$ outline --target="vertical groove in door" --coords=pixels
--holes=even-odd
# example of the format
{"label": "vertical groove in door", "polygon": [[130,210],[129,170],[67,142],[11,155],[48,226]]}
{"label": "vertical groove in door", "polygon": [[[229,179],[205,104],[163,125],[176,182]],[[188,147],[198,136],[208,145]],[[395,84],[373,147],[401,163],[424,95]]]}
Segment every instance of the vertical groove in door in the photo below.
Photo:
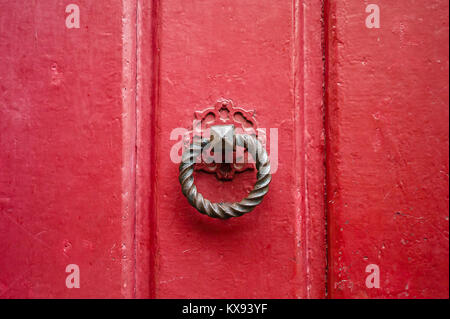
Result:
{"label": "vertical groove in door", "polygon": [[137,110],[137,129],[136,150],[137,154],[136,171],[136,272],[136,298],[155,298],[154,290],[156,277],[155,266],[155,252],[157,248],[156,237],[155,199],[156,185],[156,166],[158,149],[155,140],[156,109],[158,108],[159,67],[158,40],[158,16],[159,0],[148,1],[137,0],[137,44],[136,48],[137,62],[137,72],[136,76],[137,86],[136,98]]}
{"label": "vertical groove in door", "polygon": [[297,165],[296,170],[299,174],[297,189],[301,208],[297,214],[297,229],[300,249],[297,258],[299,275],[303,277],[302,288],[296,295],[300,298],[324,298],[326,294],[326,223],[325,200],[325,147],[324,124],[324,106],[323,91],[324,79],[322,2],[306,0],[294,0],[295,27],[294,36],[293,65],[295,106],[296,114],[296,144],[295,156]]}
{"label": "vertical groove in door", "polygon": [[121,294],[123,298],[133,298],[135,295],[135,249],[136,201],[136,109],[136,4],[135,0],[123,0],[122,5],[122,81],[121,85],[122,107],[122,154],[123,158],[122,163],[122,226],[120,249],[121,263],[122,268],[121,277]]}
{"label": "vertical groove in door", "polygon": [[302,159],[303,144],[301,131],[304,127],[304,110],[300,101],[304,95],[303,88],[301,84],[303,76],[303,69],[302,65],[303,57],[303,40],[301,36],[303,12],[302,7],[301,0],[293,0],[293,23],[292,46],[292,82],[294,94],[294,132],[295,140],[294,145],[296,146],[294,160],[295,158],[295,170],[300,175],[296,178],[293,191],[296,203],[297,204],[295,208],[296,222],[295,228],[297,245],[296,256],[296,275],[299,283],[296,289],[295,296],[298,298],[305,298],[309,295],[307,285],[308,287],[309,276],[308,272],[309,268],[306,261],[306,257],[305,253],[307,245],[304,219],[301,213],[305,212],[305,201],[302,200],[303,194],[298,190],[304,190],[304,172],[302,169],[304,162]]}
{"label": "vertical groove in door", "polygon": [[328,175],[329,173],[327,164],[328,148],[327,109],[327,95],[328,79],[327,75],[328,65],[328,16],[329,12],[328,7],[329,3],[328,0],[322,0],[322,48],[323,70],[323,92],[322,96],[323,104],[323,121],[324,143],[324,201],[323,199],[324,207],[324,215],[325,223],[324,227],[325,231],[325,256],[326,260],[325,269],[325,294],[326,298],[329,298],[329,256],[330,250],[328,228],[329,223],[328,208],[328,194],[327,189]]}

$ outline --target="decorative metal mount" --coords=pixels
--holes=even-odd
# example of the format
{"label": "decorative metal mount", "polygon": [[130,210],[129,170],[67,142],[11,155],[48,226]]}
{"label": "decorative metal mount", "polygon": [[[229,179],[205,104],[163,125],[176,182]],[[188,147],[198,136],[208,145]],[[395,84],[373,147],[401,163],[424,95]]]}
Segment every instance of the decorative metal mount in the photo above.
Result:
{"label": "decorative metal mount", "polygon": [[[214,106],[201,111],[194,112],[194,123],[192,133],[193,139],[198,138],[202,138],[211,136],[211,128],[227,125],[233,125],[236,132],[240,134],[250,135],[258,139],[265,146],[266,137],[264,131],[257,129],[257,122],[255,116],[255,111],[248,111],[242,108],[235,107],[231,100],[221,99]],[[208,156],[195,166],[195,170],[215,174],[219,180],[228,181],[233,179],[236,173],[240,173],[249,170],[255,170],[255,164],[244,161],[243,158],[248,157],[247,151],[244,147],[234,146],[232,157],[236,160],[229,160],[217,162],[212,154]],[[189,136],[185,141],[185,147],[188,147],[191,142]],[[226,155],[231,157],[231,154]],[[216,134],[219,132],[212,132]]]}
{"label": "decorative metal mount", "polygon": [[[252,211],[256,206],[260,204],[268,191],[271,180],[270,163],[265,147],[265,136],[264,131],[258,131],[254,111],[248,111],[233,106],[232,101],[223,99],[217,102],[215,106],[202,111],[195,112],[195,119],[192,130],[184,141],[185,145],[179,170],[179,181],[182,188],[182,192],[190,204],[201,213],[213,218],[224,219],[241,216]],[[236,173],[255,168],[257,169],[257,180],[252,191],[242,201],[233,203],[214,203],[205,198],[197,190],[193,177],[194,170],[200,170],[210,173],[214,173],[219,180],[231,180]]]}

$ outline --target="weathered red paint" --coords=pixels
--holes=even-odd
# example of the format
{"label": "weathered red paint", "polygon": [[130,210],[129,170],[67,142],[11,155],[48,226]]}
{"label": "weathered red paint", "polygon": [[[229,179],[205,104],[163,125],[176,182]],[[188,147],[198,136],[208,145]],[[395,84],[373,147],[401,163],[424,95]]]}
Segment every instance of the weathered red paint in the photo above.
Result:
{"label": "weathered red paint", "polygon": [[[243,2],[238,0],[180,2],[173,0],[165,0],[160,3],[157,53],[159,58],[158,91],[155,124],[156,181],[155,202],[156,230],[155,297],[160,298],[275,298],[320,297],[325,296],[325,221],[323,211],[323,196],[322,97],[321,5],[314,1],[271,1],[251,0]],[[168,142],[173,128],[191,126],[194,112],[214,105],[218,98],[232,99],[238,107],[256,110],[259,126],[265,128],[279,128],[279,157],[278,170],[273,176],[269,192],[261,205],[251,213],[240,218],[226,221],[214,220],[199,214],[182,195],[178,181],[178,164],[172,163],[169,155],[174,142]],[[214,201],[239,201],[253,185],[255,172],[240,173],[232,182],[220,182],[211,174],[196,173],[196,183],[204,196]]]}
{"label": "weathered red paint", "polygon": [[[1,237],[2,246],[1,297],[322,297],[325,291],[325,259],[321,117],[322,78],[320,5],[312,2],[305,7],[298,1],[242,3],[238,1],[201,2],[155,1],[130,1],[118,3],[78,1],[81,13],[81,29],[65,29],[65,2],[2,2],[1,37],[2,76]],[[275,175],[270,195],[261,207],[250,216],[228,223],[211,221],[194,212],[182,195],[177,180],[178,165],[170,161],[168,152],[172,145],[168,135],[173,128],[190,125],[195,110],[209,106],[219,97],[232,98],[240,105],[256,109],[262,126],[280,128],[280,171]],[[202,188],[210,188],[211,198],[220,199],[212,190],[219,189],[225,197],[242,197],[252,177],[244,174],[231,183],[219,183],[209,175],[197,178]],[[81,272],[81,289],[65,288],[65,266],[71,263],[79,264]],[[299,170],[302,178],[295,178]]]}
{"label": "weathered red paint", "polygon": [[[381,298],[448,297],[448,37],[448,4],[444,1],[376,1],[381,9],[381,29],[365,28],[365,2],[342,0],[315,1],[311,0],[254,0],[178,1],[174,0],[70,1],[0,1],[0,219],[0,298],[67,298],[84,297],[141,298],[356,298],[377,297]],[[244,217],[227,221],[212,220],[196,212],[182,195],[178,179],[178,164],[170,161],[170,132],[175,128],[192,126],[193,112],[213,105],[218,98],[231,98],[238,106],[255,110],[260,127],[279,129],[279,163],[268,195],[256,210]],[[196,172],[196,181],[202,193],[213,200],[240,200],[254,180],[253,172],[238,174],[232,182],[219,182],[213,175]],[[81,9],[81,29],[65,28],[65,6],[75,2]],[[66,289],[65,266],[78,263],[81,273],[81,289]],[[378,264],[381,272],[381,289],[366,289],[367,264]],[[328,273],[326,262],[326,212],[328,216]],[[325,160],[324,115],[326,125],[327,155]],[[325,199],[325,163],[327,170],[327,203]],[[324,37],[322,25],[323,15],[326,19]],[[323,54],[328,65],[324,73]]]}
{"label": "weathered red paint", "polygon": [[[65,25],[67,1],[0,1],[0,244],[0,297],[6,298],[134,297],[134,159],[134,103],[135,9],[132,1],[119,2],[101,1],[76,1],[81,10],[81,29],[67,29]],[[65,284],[66,274],[65,269],[68,264],[76,264],[80,266],[81,289],[67,289]]]}
{"label": "weathered red paint", "polygon": [[[368,3],[360,1],[330,0],[328,4],[327,97],[328,148],[327,155],[328,175],[329,261],[329,295],[333,298],[448,298],[449,277],[448,212],[448,2],[439,0],[425,1],[396,1],[380,0],[372,1],[380,6],[381,24],[379,29],[366,29],[365,24],[365,8]],[[380,267],[380,288],[368,289],[365,284],[368,274],[364,271],[370,263]]]}

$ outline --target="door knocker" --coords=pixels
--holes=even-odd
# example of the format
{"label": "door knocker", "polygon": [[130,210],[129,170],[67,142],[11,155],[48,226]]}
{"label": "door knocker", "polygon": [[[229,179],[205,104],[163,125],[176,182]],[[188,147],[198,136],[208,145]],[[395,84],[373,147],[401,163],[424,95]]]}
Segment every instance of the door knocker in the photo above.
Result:
{"label": "door knocker", "polygon": [[[222,100],[217,103],[215,108],[208,109],[202,112],[197,112],[196,115],[203,114],[204,116],[194,123],[193,138],[188,147],[184,149],[179,170],[179,180],[182,187],[182,192],[190,204],[201,213],[213,218],[224,219],[241,216],[254,210],[256,206],[260,204],[268,191],[271,180],[270,163],[266,150],[262,143],[258,140],[256,131],[253,126],[255,122],[246,118],[246,113],[251,113],[242,109],[234,108],[232,102],[228,100]],[[197,165],[203,170],[212,173],[216,173],[219,179],[230,180],[235,172],[243,171],[252,167],[249,162],[252,158],[257,171],[257,180],[252,191],[242,201],[233,203],[212,203],[197,191],[193,176],[194,170]],[[205,138],[194,132],[205,132],[205,128],[209,133],[209,138]],[[236,134],[236,124],[243,130],[243,134]],[[242,152],[247,153],[247,162],[242,162],[246,159]],[[216,120],[202,121],[208,117]],[[239,125],[244,118],[246,125]],[[238,148],[241,152],[241,156],[237,155]]]}

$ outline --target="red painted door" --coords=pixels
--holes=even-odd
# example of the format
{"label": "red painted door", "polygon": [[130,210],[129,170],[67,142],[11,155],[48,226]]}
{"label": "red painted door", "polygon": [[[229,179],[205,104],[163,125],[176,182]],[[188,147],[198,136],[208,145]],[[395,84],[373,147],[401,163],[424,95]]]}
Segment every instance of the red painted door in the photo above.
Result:
{"label": "red painted door", "polygon": [[[449,298],[448,149],[448,60],[449,56],[448,35],[448,1],[375,1],[380,15],[379,28],[367,28],[365,21],[374,9],[365,10],[368,4],[358,1],[328,1],[327,14],[327,156],[327,190],[329,241],[329,273],[328,290],[331,298]],[[372,276],[378,274],[378,283]]]}
{"label": "red painted door", "polygon": [[[176,0],[70,1],[0,1],[0,298],[365,298],[370,297],[393,298],[448,297],[448,38],[448,4],[444,1],[379,2],[381,28],[367,28],[368,4],[356,1],[270,0],[180,1]],[[200,215],[182,194],[179,181],[180,133],[192,127],[196,112],[211,108],[224,99],[232,101],[237,113],[204,113],[206,122],[233,122],[247,129],[257,122],[259,129],[265,129],[272,168],[272,181],[266,198],[248,215],[223,221]],[[255,183],[256,170],[247,170],[226,181],[199,170],[193,172],[199,192],[212,201],[240,201]]]}
{"label": "red painted door", "polygon": [[[88,1],[76,1],[80,11],[80,28],[71,28],[75,20],[66,25],[66,19],[72,11],[65,13],[70,1],[0,1],[0,243],[0,297],[5,298],[133,297],[134,280],[133,238],[134,226],[134,158],[135,96],[135,26],[135,11],[130,2]],[[66,283],[67,265],[78,265],[80,273],[80,288],[67,288]]]}

